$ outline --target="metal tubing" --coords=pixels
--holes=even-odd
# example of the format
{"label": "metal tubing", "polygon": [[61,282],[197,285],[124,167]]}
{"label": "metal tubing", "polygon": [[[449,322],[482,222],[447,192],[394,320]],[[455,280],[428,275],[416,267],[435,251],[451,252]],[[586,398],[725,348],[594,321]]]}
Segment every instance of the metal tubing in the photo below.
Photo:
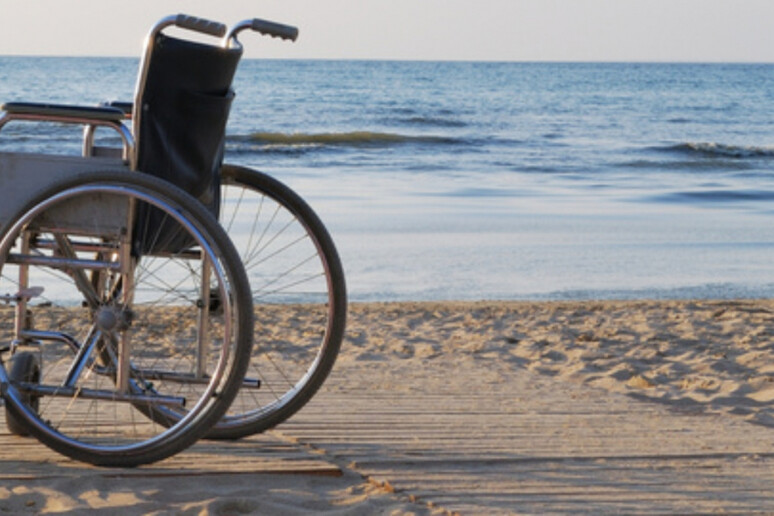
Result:
{"label": "metal tubing", "polygon": [[[135,144],[131,131],[121,123],[117,122],[80,117],[59,116],[15,113],[7,113],[0,118],[0,130],[8,123],[12,121],[25,121],[52,122],[82,125],[86,126],[87,130],[92,133],[98,126],[111,128],[117,132],[122,139],[123,149],[123,159],[129,161],[131,170],[136,168],[133,164],[133,160]],[[89,137],[93,142],[93,134]]]}
{"label": "metal tubing", "polygon": [[[144,380],[160,380],[172,382],[195,384],[208,384],[212,378],[208,375],[199,376],[194,374],[171,371],[159,370],[146,370],[134,370],[135,375],[140,377]],[[253,388],[259,388],[262,382],[258,379],[245,378],[242,383],[242,387]]]}
{"label": "metal tubing", "polygon": [[97,344],[102,337],[102,333],[93,326],[89,331],[89,335],[86,340],[86,344],[79,349],[69,369],[63,385],[70,388],[75,387],[84,369],[89,362],[89,358]]}
{"label": "metal tubing", "polygon": [[238,34],[244,30],[251,29],[252,25],[252,20],[246,20],[239,22],[232,27],[222,41],[222,48],[242,48],[242,44],[237,39]]}
{"label": "metal tubing", "polygon": [[[83,140],[82,155],[85,157],[90,157],[93,155],[94,141],[94,137],[96,129],[96,125],[91,124],[84,126],[83,133]],[[126,156],[123,157],[126,159]]]}
{"label": "metal tubing", "polygon": [[81,347],[81,344],[73,337],[67,334],[59,332],[53,332],[27,329],[20,333],[20,337],[28,341],[30,340],[53,341],[65,343],[76,354]]}
{"label": "metal tubing", "polygon": [[[21,297],[17,300],[14,328],[16,343],[23,342],[22,332],[28,328],[27,307],[27,298]],[[29,266],[23,264],[18,269],[19,279],[18,277],[20,291],[28,288],[29,284]],[[29,253],[30,236],[29,232],[25,231],[22,235],[21,250],[22,253]]]}
{"label": "metal tubing", "polygon": [[185,398],[183,397],[142,394],[121,393],[111,390],[100,390],[77,387],[68,387],[36,384],[34,383],[20,382],[14,384],[20,393],[29,394],[40,396],[65,397],[75,397],[83,399],[88,399],[112,401],[132,403],[143,403],[160,405],[179,406],[181,407],[185,405]]}
{"label": "metal tubing", "polygon": [[[131,307],[134,300],[134,277],[135,261],[131,254],[132,242],[132,236],[128,230],[122,235],[119,253],[119,259],[122,287],[122,308]],[[131,344],[131,332],[123,331],[117,336],[111,332],[111,340],[116,337],[118,349],[116,380],[117,388],[120,392],[127,392],[129,388],[130,374]],[[135,199],[130,199],[128,228],[134,227],[137,204]]]}
{"label": "metal tubing", "polygon": [[[147,36],[145,42],[145,51],[142,58],[135,88],[135,94],[133,106],[132,121],[132,134],[139,135],[140,124],[143,108],[141,101],[144,94],[145,84],[148,73],[150,62],[150,58],[155,44],[156,36],[165,28],[176,23],[176,16],[167,16],[154,25]],[[133,147],[130,162],[130,170],[136,170],[139,153],[139,140],[138,144]]]}
{"label": "metal tubing", "polygon": [[[117,245],[105,242],[88,242],[75,240],[70,242],[71,247],[78,252],[87,252],[91,253],[108,252],[116,252],[118,248]],[[40,249],[56,249],[57,245],[54,240],[38,238],[33,241],[33,247]]]}
{"label": "metal tubing", "polygon": [[99,269],[120,270],[121,265],[117,262],[108,262],[96,260],[74,259],[54,257],[26,255],[15,253],[8,254],[8,263],[45,266],[61,269],[77,269],[86,270]]}
{"label": "metal tubing", "polygon": [[206,373],[206,364],[205,359],[209,350],[209,329],[210,297],[211,293],[210,286],[210,277],[211,269],[207,256],[202,253],[201,260],[202,274],[200,295],[201,299],[198,316],[198,339],[196,363],[196,377],[204,377]]}
{"label": "metal tubing", "polygon": [[[80,252],[91,252],[95,253],[102,252],[107,252],[114,253],[118,251],[119,245],[104,242],[100,243],[94,242],[75,241],[71,241],[71,245],[74,250]],[[185,250],[174,253],[164,252],[149,253],[147,256],[166,258],[173,257],[177,259],[182,259],[197,260],[201,259],[201,252],[194,250]],[[57,245],[52,239],[36,239],[32,246],[39,249],[57,249]]]}

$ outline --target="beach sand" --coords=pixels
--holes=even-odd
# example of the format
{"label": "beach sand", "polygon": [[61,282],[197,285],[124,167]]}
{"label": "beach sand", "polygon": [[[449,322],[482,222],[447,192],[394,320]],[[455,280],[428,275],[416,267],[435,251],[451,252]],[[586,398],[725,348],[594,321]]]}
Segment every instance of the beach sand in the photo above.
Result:
{"label": "beach sand", "polygon": [[556,378],[696,410],[734,414],[756,423],[774,425],[774,301],[764,300],[739,301],[644,301],[409,303],[378,305],[355,305],[351,311],[348,342],[342,360],[361,360],[376,356],[405,360],[424,360],[451,355],[471,361],[489,360],[504,363]]}
{"label": "beach sand", "polygon": [[446,302],[351,304],[346,340],[332,376],[308,407],[277,429],[239,443],[202,443],[160,464],[126,471],[94,468],[64,459],[38,444],[7,435],[0,426],[0,513],[80,513],[95,509],[131,514],[394,514],[599,513],[774,512],[774,494],[768,494],[774,478],[774,302],[766,300],[737,301]]}

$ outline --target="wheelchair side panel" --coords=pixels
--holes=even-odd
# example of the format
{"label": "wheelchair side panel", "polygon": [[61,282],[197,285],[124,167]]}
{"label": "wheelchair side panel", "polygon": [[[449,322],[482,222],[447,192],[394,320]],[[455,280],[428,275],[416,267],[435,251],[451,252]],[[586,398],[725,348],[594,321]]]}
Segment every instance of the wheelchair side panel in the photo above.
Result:
{"label": "wheelchair side panel", "polygon": [[[71,178],[73,174],[95,171],[123,169],[130,173],[128,167],[120,159],[50,155],[21,153],[0,153],[0,230],[4,233],[14,217],[53,184]],[[93,203],[76,205],[67,203],[48,215],[45,219],[53,227],[64,228],[77,233],[94,234],[88,229],[93,226],[95,216],[99,216],[99,225],[102,232],[108,227],[110,233],[121,231],[127,225],[127,207],[106,196],[95,197]]]}

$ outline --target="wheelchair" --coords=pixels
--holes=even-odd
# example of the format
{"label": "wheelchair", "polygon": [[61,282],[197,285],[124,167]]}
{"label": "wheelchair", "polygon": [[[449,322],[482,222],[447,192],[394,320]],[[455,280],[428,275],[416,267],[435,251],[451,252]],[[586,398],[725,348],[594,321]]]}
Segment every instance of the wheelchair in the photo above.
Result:
{"label": "wheelchair", "polygon": [[[230,29],[221,24],[184,15],[165,17],[153,27],[146,41],[133,102],[89,107],[15,102],[2,105],[0,130],[11,121],[71,124],[83,126],[83,156],[0,152],[0,309],[6,316],[0,358],[0,392],[5,402],[7,428],[16,435],[31,435],[61,454],[98,465],[135,466],[167,458],[203,437],[233,439],[264,431],[289,418],[311,399],[330,373],[342,341],[346,316],[346,290],[341,262],[326,228],[306,202],[288,187],[260,171],[224,163],[225,130],[233,93],[231,84],[243,50],[237,36],[247,28],[272,37],[295,40],[296,28],[257,19],[241,22]],[[173,37],[164,32],[169,26],[219,39],[217,45]],[[121,147],[96,145],[95,132],[105,128],[120,137]]]}

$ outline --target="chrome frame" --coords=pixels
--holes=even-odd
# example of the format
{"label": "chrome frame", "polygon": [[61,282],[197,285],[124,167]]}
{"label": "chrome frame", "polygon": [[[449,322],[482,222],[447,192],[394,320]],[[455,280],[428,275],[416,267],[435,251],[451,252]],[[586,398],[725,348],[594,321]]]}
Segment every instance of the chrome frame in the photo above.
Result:
{"label": "chrome frame", "polygon": [[94,133],[97,127],[106,127],[115,130],[119,135],[122,141],[122,158],[130,163],[130,168],[134,170],[135,141],[132,133],[123,123],[119,122],[104,120],[98,120],[86,117],[54,116],[31,114],[10,113],[6,112],[0,117],[0,129],[1,131],[8,122],[16,121],[53,122],[84,126],[84,133],[83,156],[90,156],[94,138]]}
{"label": "chrome frame", "polygon": [[165,395],[159,395],[131,394],[122,392],[118,393],[112,391],[98,390],[80,387],[60,386],[50,386],[35,384],[24,382],[17,382],[16,389],[23,394],[30,394],[40,396],[63,397],[121,402],[137,404],[137,403],[163,405],[181,407],[185,406],[185,398]]}
{"label": "chrome frame", "polygon": [[221,45],[225,48],[243,48],[242,44],[238,41],[237,37],[239,33],[243,31],[248,29],[252,29],[252,20],[244,20],[234,25],[223,39]]}
{"label": "chrome frame", "polygon": [[[142,58],[135,88],[134,100],[132,112],[132,134],[139,135],[141,113],[143,109],[140,102],[144,94],[146,80],[149,68],[151,54],[155,45],[156,36],[164,29],[176,23],[177,16],[167,16],[155,24],[146,37],[145,42],[145,51]],[[130,168],[135,171],[139,154],[139,145],[134,145],[132,155],[130,162]]]}

